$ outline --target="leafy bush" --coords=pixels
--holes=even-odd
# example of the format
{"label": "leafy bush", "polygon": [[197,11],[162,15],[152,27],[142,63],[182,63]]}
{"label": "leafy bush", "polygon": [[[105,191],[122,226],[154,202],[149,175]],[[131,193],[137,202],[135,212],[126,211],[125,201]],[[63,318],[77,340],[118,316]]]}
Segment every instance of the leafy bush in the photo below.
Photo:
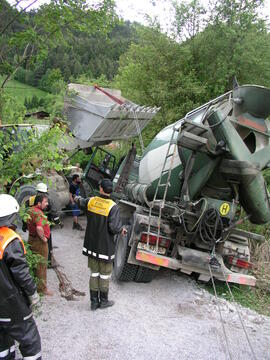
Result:
{"label": "leafy bush", "polygon": [[56,93],[57,88],[58,90],[58,85],[56,85],[60,82],[63,82],[63,77],[61,72],[60,69],[48,69],[46,73],[47,74],[44,74],[39,82],[39,88],[46,91],[53,93]]}
{"label": "leafy bush", "polygon": [[40,280],[36,277],[35,272],[37,268],[38,264],[43,263],[47,263],[47,262],[41,255],[33,253],[28,243],[26,242],[24,242],[24,243],[26,250],[26,258],[29,268],[30,273],[36,284],[38,284]]}
{"label": "leafy bush", "polygon": [[[56,125],[54,127],[45,131],[40,135],[33,129],[28,129],[20,132],[15,127],[8,131],[0,131],[0,183],[5,186],[8,186],[20,177],[34,173],[37,168],[44,172],[47,170],[54,169],[57,171],[61,170],[63,166],[62,162],[63,154],[58,148],[58,144],[65,130]],[[19,181],[14,185],[19,184]]]}
{"label": "leafy bush", "polygon": [[24,105],[27,110],[39,109],[45,106],[46,102],[47,101],[43,98],[37,99],[39,98],[35,95],[34,94],[32,98],[25,98]]}
{"label": "leafy bush", "polygon": [[22,123],[24,122],[24,118],[26,111],[25,107],[17,102],[16,98],[9,95],[3,90],[5,89],[0,89],[0,119],[7,124],[17,124]]}

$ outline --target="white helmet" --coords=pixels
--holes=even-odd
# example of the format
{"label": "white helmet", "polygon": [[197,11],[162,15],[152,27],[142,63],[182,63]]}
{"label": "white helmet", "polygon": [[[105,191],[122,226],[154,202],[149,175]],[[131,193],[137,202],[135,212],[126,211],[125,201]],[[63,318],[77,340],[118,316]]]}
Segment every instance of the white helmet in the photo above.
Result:
{"label": "white helmet", "polygon": [[44,183],[38,183],[36,187],[36,189],[38,192],[47,193],[48,191],[47,185]]}
{"label": "white helmet", "polygon": [[1,194],[0,197],[0,227],[2,222],[1,220],[5,220],[2,218],[9,219],[11,215],[17,214],[19,210],[19,205],[16,199],[10,195],[6,194]]}

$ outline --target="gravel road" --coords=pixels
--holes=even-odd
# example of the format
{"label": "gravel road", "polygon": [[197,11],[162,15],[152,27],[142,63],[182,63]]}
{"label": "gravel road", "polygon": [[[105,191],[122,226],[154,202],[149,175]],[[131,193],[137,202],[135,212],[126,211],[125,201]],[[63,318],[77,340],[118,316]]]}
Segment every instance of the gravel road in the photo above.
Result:
{"label": "gravel road", "polygon": [[[88,282],[89,276],[86,257],[81,254],[84,232],[72,231],[72,219],[68,217],[64,219],[65,228],[53,230],[54,255],[75,289],[86,292],[86,297],[78,297],[76,301],[68,301],[60,296],[58,289],[59,282],[54,270],[48,270],[48,288],[54,291],[54,296],[44,298],[40,312],[37,317],[37,321],[42,340],[43,360],[93,360],[124,360],[128,359],[167,360],[217,360],[230,359],[226,346],[219,315],[218,307],[214,297],[197,286],[196,282],[185,276],[169,271],[160,271],[150,284],[123,283],[111,282],[110,296],[116,303],[112,308],[90,312],[89,307]],[[247,309],[239,307],[248,334],[257,360],[270,359],[270,319]],[[254,359],[251,352],[234,306],[223,300],[219,300],[220,305],[225,322],[225,327],[228,337],[231,359]],[[81,222],[85,228],[85,218],[81,217]]]}

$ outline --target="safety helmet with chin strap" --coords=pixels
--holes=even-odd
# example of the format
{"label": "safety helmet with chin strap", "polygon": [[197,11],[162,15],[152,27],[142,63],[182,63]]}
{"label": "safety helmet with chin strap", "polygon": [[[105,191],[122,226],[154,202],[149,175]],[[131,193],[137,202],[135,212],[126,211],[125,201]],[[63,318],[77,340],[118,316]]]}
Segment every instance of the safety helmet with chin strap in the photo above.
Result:
{"label": "safety helmet with chin strap", "polygon": [[19,205],[17,201],[13,196],[6,194],[1,194],[0,197],[0,227],[3,226],[10,226],[16,218],[17,214],[19,211]]}
{"label": "safety helmet with chin strap", "polygon": [[44,183],[38,183],[36,187],[36,189],[37,191],[42,193],[46,193],[48,192],[48,188],[46,184]]}

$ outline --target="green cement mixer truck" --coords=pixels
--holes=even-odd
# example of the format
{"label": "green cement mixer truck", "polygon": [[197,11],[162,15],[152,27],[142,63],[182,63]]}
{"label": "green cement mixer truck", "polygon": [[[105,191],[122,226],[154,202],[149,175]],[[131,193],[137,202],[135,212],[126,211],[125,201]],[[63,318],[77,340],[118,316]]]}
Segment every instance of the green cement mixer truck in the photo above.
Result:
{"label": "green cement mixer truck", "polygon": [[238,229],[240,208],[244,210],[246,219],[255,224],[266,224],[270,219],[269,195],[262,172],[270,163],[269,125],[267,119],[270,113],[270,90],[263,87],[247,85],[237,88],[188,113],[185,118],[163,129],[153,140],[144,152],[142,158],[131,157],[132,166],[126,161],[114,177],[115,193],[118,197],[123,219],[128,229],[128,237],[118,237],[114,270],[117,280],[134,280],[140,282],[150,282],[156,271],[163,267],[181,271],[188,274],[197,273],[200,280],[208,281],[212,275],[217,279],[254,286],[257,279],[247,273],[251,269],[249,243],[251,239],[260,240],[259,235]]}

